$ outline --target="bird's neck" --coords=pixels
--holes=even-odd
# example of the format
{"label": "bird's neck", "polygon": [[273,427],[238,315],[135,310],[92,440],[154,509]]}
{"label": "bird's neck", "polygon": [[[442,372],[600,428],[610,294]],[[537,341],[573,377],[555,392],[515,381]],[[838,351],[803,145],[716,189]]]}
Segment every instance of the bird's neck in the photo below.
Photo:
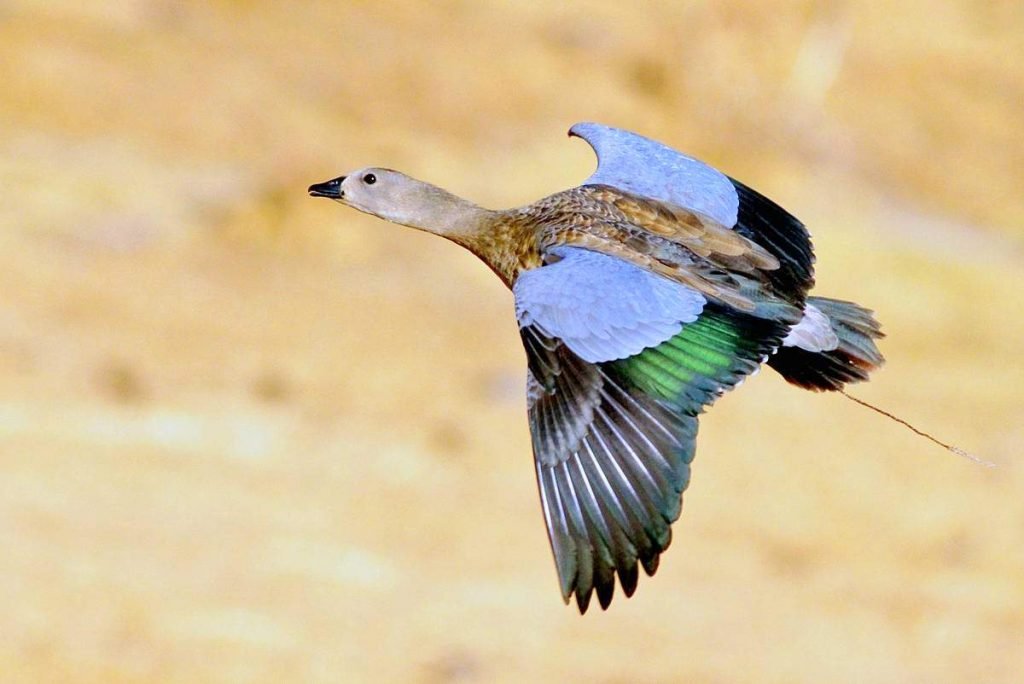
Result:
{"label": "bird's neck", "polygon": [[467,249],[483,261],[510,287],[523,267],[539,265],[539,252],[536,248],[535,231],[532,226],[515,219],[515,210],[499,211],[486,209],[441,188],[425,183],[419,183],[412,191],[416,195],[396,204],[402,207],[415,208],[406,213],[396,213],[385,217],[409,227],[440,235]]}
{"label": "bird's neck", "polygon": [[408,191],[402,202],[396,203],[396,209],[383,217],[406,226],[436,234],[458,242],[471,238],[489,226],[492,212],[436,186],[419,182]]}

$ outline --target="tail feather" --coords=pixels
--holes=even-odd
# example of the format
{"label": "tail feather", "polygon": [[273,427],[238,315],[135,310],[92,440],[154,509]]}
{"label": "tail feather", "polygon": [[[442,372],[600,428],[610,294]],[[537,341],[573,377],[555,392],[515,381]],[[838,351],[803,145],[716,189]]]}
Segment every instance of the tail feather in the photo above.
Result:
{"label": "tail feather", "polygon": [[867,380],[869,374],[885,362],[874,341],[884,336],[871,311],[851,302],[820,297],[807,297],[807,304],[812,305],[826,315],[839,341],[838,347],[829,351],[813,352],[793,346],[782,346],[768,360],[768,365],[781,374],[788,382],[813,391],[841,391],[846,384]]}

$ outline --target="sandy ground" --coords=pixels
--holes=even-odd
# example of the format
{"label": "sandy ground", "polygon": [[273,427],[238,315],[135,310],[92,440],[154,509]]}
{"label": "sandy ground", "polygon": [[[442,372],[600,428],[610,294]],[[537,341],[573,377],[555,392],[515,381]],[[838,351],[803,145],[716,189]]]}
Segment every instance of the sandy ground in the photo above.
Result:
{"label": "sandy ground", "polygon": [[[654,3],[637,12],[612,1],[568,5],[489,3],[32,2],[0,2],[0,652],[0,681],[178,681],[1014,682],[1024,680],[1024,368],[1020,360],[1024,282],[1023,10],[1019,2]],[[564,133],[577,120],[597,120],[639,130],[702,157],[777,199],[805,220],[816,236],[820,292],[873,305],[886,327],[888,366],[857,393],[999,464],[977,468],[842,398],[801,393],[767,370],[725,398],[703,419],[695,472],[673,546],[633,598],[583,617],[561,604],[535,489],[522,394],[524,366],[508,293],[479,262],[449,244],[305,197],[305,186],[370,163],[400,168],[491,206],[513,206],[580,182],[594,166],[588,148]]]}

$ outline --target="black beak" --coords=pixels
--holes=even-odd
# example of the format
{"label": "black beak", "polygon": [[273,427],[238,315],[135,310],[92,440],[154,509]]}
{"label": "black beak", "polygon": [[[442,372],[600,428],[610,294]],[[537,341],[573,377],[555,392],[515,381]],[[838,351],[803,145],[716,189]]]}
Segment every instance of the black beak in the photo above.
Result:
{"label": "black beak", "polygon": [[340,189],[342,183],[345,179],[345,175],[331,180],[309,186],[308,191],[309,195],[315,197],[325,197],[335,199],[342,197],[342,193]]}

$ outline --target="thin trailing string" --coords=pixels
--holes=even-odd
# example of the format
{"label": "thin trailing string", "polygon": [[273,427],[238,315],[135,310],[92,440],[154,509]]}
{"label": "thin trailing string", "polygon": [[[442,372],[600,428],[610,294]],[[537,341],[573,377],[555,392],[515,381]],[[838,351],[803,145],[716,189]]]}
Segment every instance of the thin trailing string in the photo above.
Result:
{"label": "thin trailing string", "polygon": [[838,392],[848,399],[858,404],[884,416],[906,427],[916,434],[923,437],[955,454],[982,466],[991,468],[997,466],[993,462],[982,459],[954,445],[947,444],[927,433],[920,430],[906,421],[890,413],[867,402],[848,394],[845,390],[840,389]]}

